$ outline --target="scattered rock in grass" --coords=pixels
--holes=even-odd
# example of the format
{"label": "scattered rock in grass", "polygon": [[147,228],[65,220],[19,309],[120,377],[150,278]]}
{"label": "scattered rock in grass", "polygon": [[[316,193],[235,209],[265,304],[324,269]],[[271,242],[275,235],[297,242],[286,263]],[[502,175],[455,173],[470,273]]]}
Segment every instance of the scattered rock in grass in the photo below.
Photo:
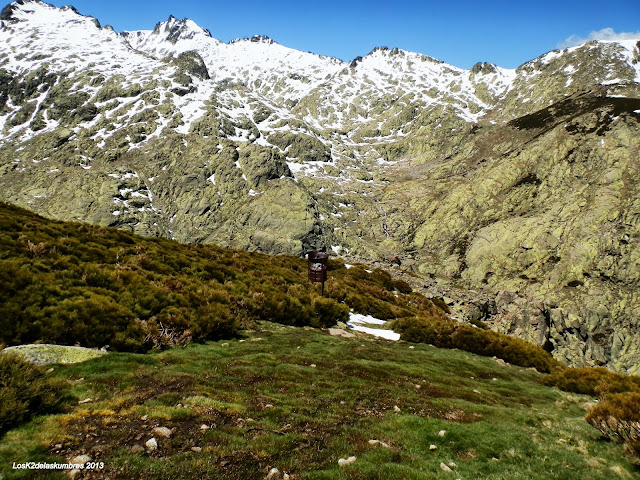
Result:
{"label": "scattered rock in grass", "polygon": [[243,343],[246,341],[243,339],[238,341],[240,342],[238,343]]}
{"label": "scattered rock in grass", "polygon": [[63,444],[55,444],[54,447],[57,450],[61,450],[63,448]]}
{"label": "scattered rock in grass", "polygon": [[202,424],[200,428],[200,430],[205,431],[211,428],[208,425],[204,424]]}
{"label": "scattered rock in grass", "polygon": [[448,472],[452,472],[452,469],[448,466],[445,464],[441,462],[440,465],[440,467],[443,471]]}
{"label": "scattered rock in grass", "polygon": [[190,449],[194,452],[198,453],[202,451],[202,448],[200,447],[195,446]]}
{"label": "scattered rock in grass", "polygon": [[415,349],[415,346],[409,346],[409,349]]}
{"label": "scattered rock in grass", "polygon": [[495,361],[499,366],[503,367],[507,367],[510,365],[503,360],[499,358],[495,357],[494,356]]}
{"label": "scattered rock in grass", "polygon": [[310,364],[311,369],[312,368],[316,368],[317,367],[316,364]]}
{"label": "scattered rock in grass", "polygon": [[156,439],[154,438],[150,438],[145,444],[146,447],[148,451],[154,451],[158,449],[158,444]]}
{"label": "scattered rock in grass", "polygon": [[275,407],[273,405],[269,403],[269,404],[264,405],[264,409],[270,409]]}
{"label": "scattered rock in grass", "polygon": [[78,404],[84,404],[92,402],[94,400],[91,398],[86,398],[86,399],[79,401]]}
{"label": "scattered rock in grass", "polygon": [[70,479],[74,480],[81,472],[81,470],[79,469],[72,469],[74,470],[70,470],[67,474],[70,478]]}
{"label": "scattered rock in grass", "polygon": [[79,455],[71,459],[70,463],[74,464],[83,465],[86,463],[91,461],[92,459],[89,455],[83,454],[85,455]]}
{"label": "scattered rock in grass", "polygon": [[263,338],[259,337],[255,337],[257,338],[253,338],[249,341],[254,342],[258,342],[263,340]]}
{"label": "scattered rock in grass", "polygon": [[374,439],[372,439],[367,442],[372,446],[379,446],[385,448],[390,448],[390,446],[385,442],[380,440]]}
{"label": "scattered rock in grass", "polygon": [[333,336],[337,336],[347,338],[351,338],[356,336],[352,333],[340,328],[329,328],[328,331],[329,335]]}
{"label": "scattered rock in grass", "polygon": [[280,471],[276,468],[275,467],[270,470],[265,478],[265,480],[281,480],[283,476]]}
{"label": "scattered rock in grass", "polygon": [[145,448],[143,447],[139,444],[134,444],[131,448],[131,453],[135,454],[142,453],[145,451]]}
{"label": "scattered rock in grass", "polygon": [[402,411],[401,410],[397,405],[394,405],[394,412],[398,413]]}
{"label": "scattered rock in grass", "polygon": [[481,394],[481,392],[476,389],[474,389],[473,392],[477,394]]}
{"label": "scattered rock in grass", "polygon": [[342,467],[354,464],[356,462],[357,458],[355,456],[351,456],[346,459],[342,458],[341,457],[338,461],[338,465],[341,467]]}
{"label": "scattered rock in grass", "polygon": [[226,347],[229,346],[229,343],[225,343],[227,342],[221,344],[222,347]]}
{"label": "scattered rock in grass", "polygon": [[292,430],[292,428],[291,424],[287,424],[278,430],[274,430],[273,432],[279,434],[284,434]]}
{"label": "scattered rock in grass", "polygon": [[455,462],[451,461],[449,463],[448,461],[448,466],[452,468],[456,468],[457,466],[457,464]]}
{"label": "scattered rock in grass", "polygon": [[437,446],[432,444],[431,446],[430,444],[429,450],[433,451],[437,449]]}
{"label": "scattered rock in grass", "polygon": [[413,386],[417,389],[421,389],[421,385],[420,384],[416,384]]}
{"label": "scattered rock in grass", "polygon": [[166,438],[170,438],[172,434],[172,430],[166,427],[157,427],[153,428],[152,433],[157,436]]}
{"label": "scattered rock in grass", "polygon": [[447,433],[446,430],[442,430],[438,432],[438,434],[440,437],[444,437],[446,434]]}
{"label": "scattered rock in grass", "polygon": [[146,421],[148,419],[148,415],[145,415],[141,417],[142,422],[143,421]]}

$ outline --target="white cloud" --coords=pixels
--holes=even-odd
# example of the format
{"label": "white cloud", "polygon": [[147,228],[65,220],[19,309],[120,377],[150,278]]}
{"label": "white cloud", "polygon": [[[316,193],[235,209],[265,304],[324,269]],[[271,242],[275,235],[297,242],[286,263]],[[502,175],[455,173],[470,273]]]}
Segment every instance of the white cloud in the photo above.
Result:
{"label": "white cloud", "polygon": [[640,40],[640,31],[634,32],[616,32],[611,28],[604,28],[600,30],[591,32],[586,38],[578,35],[572,35],[562,42],[558,44],[558,48],[567,48],[579,45],[588,41],[595,40],[613,41],[630,40]]}

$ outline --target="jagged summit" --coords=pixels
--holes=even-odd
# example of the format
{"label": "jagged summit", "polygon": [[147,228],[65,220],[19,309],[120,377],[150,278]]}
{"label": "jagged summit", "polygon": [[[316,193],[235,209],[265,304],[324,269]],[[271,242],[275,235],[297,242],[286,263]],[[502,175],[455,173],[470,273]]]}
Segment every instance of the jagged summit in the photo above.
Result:
{"label": "jagged summit", "polygon": [[277,43],[272,39],[269,36],[256,34],[250,37],[246,37],[233,39],[228,44],[232,44],[240,42],[247,41],[254,43],[272,44]]}
{"label": "jagged summit", "polygon": [[[574,361],[585,344],[589,363],[612,364],[627,370],[635,362],[633,312],[640,308],[638,297],[621,298],[618,285],[629,285],[629,295],[640,290],[637,226],[640,213],[636,159],[640,113],[640,47],[637,41],[593,42],[544,54],[513,70],[482,62],[467,71],[416,52],[380,47],[351,63],[292,49],[259,35],[224,44],[191,20],[172,17],[152,29],[118,34],[70,8],[58,9],[37,0],[19,1],[3,9],[0,30],[0,198],[52,217],[112,225],[146,235],[297,255],[316,248],[370,259],[397,256],[408,269],[473,287],[524,292],[546,304],[535,313],[537,343],[557,342],[555,354]],[[534,328],[527,322],[512,327],[516,333]]]}
{"label": "jagged summit", "polygon": [[211,37],[210,31],[199,26],[198,24],[191,20],[186,18],[179,20],[170,15],[167,21],[158,23],[153,30],[153,35],[161,35],[168,41],[174,44],[178,41],[185,39],[189,40],[199,36]]}

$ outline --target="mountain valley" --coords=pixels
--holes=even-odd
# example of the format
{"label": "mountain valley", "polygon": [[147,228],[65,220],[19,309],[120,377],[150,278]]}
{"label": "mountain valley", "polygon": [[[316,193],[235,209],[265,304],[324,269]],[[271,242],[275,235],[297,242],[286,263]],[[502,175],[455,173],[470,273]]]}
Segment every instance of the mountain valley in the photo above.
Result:
{"label": "mountain valley", "polygon": [[542,55],[513,70],[482,62],[466,71],[422,54],[381,47],[350,62],[292,50],[260,35],[223,44],[191,20],[171,17],[151,30],[119,33],[70,7],[58,9],[36,0],[17,0],[0,13],[0,198],[48,217],[116,227],[141,235],[277,254],[301,255],[320,248],[352,260],[377,263],[450,303],[465,320],[482,320],[498,331],[532,341],[569,366],[602,365],[621,372],[640,373],[640,191],[640,41],[592,42]]}

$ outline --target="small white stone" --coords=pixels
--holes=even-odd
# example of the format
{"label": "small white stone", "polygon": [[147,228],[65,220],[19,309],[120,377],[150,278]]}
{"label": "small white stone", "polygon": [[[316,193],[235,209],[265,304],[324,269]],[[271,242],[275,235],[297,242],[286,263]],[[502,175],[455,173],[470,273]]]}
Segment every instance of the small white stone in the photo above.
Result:
{"label": "small white stone", "polygon": [[341,457],[338,461],[338,465],[341,467],[350,465],[356,462],[356,458],[355,456],[351,456],[346,459],[342,458]]}
{"label": "small white stone", "polygon": [[142,422],[143,421],[146,421],[148,419],[148,415],[145,415],[141,417]]}
{"label": "small white stone", "polygon": [[202,451],[202,448],[200,447],[193,446],[195,447],[191,447],[191,450],[194,452],[198,453]]}
{"label": "small white stone", "polygon": [[438,434],[440,437],[444,437],[446,434],[447,433],[446,430],[442,430],[438,432]]}
{"label": "small white stone", "polygon": [[224,347],[230,346],[229,345],[229,343],[225,342],[226,343],[222,343],[221,346]]}
{"label": "small white stone", "polygon": [[204,424],[202,424],[200,428],[200,430],[205,431],[209,429],[210,427],[208,425]]}
{"label": "small white stone", "polygon": [[437,449],[437,446],[432,444],[431,446],[430,444],[429,450],[433,451]]}
{"label": "small white stone", "polygon": [[380,446],[384,448],[390,448],[390,446],[385,442],[380,440],[374,439],[372,439],[367,442],[372,446]]}
{"label": "small white stone", "polygon": [[166,427],[157,427],[153,428],[152,433],[157,436],[166,438],[170,438],[172,434],[172,430]]}
{"label": "small white stone", "polygon": [[265,480],[275,480],[279,479],[280,475],[280,473],[278,469],[276,468],[272,468],[269,472],[265,478]]}
{"label": "small white stone", "polygon": [[145,444],[146,448],[150,451],[153,451],[158,449],[158,444],[155,438],[150,438]]}
{"label": "small white stone", "polygon": [[443,471],[448,472],[452,472],[451,468],[445,464],[441,462],[440,465],[440,467]]}
{"label": "small white stone", "polygon": [[409,349],[415,349],[415,346],[409,346]]}
{"label": "small white stone", "polygon": [[312,368],[316,368],[317,367],[316,364],[311,364],[310,367]]}
{"label": "small white stone", "polygon": [[73,480],[74,479],[81,473],[81,470],[79,469],[72,469],[74,470],[70,470],[67,475]]}
{"label": "small white stone", "polygon": [[448,465],[453,468],[457,467],[457,464],[455,462],[451,461],[447,463],[449,464]]}
{"label": "small white stone", "polygon": [[396,405],[394,405],[394,412],[399,413],[397,412],[401,412],[401,409]]}
{"label": "small white stone", "polygon": [[90,456],[85,454],[86,455],[79,455],[71,459],[70,463],[83,465],[86,463],[91,461],[92,459]]}
{"label": "small white stone", "polygon": [[87,398],[78,402],[80,404],[84,404],[89,403],[93,401],[92,398]]}

